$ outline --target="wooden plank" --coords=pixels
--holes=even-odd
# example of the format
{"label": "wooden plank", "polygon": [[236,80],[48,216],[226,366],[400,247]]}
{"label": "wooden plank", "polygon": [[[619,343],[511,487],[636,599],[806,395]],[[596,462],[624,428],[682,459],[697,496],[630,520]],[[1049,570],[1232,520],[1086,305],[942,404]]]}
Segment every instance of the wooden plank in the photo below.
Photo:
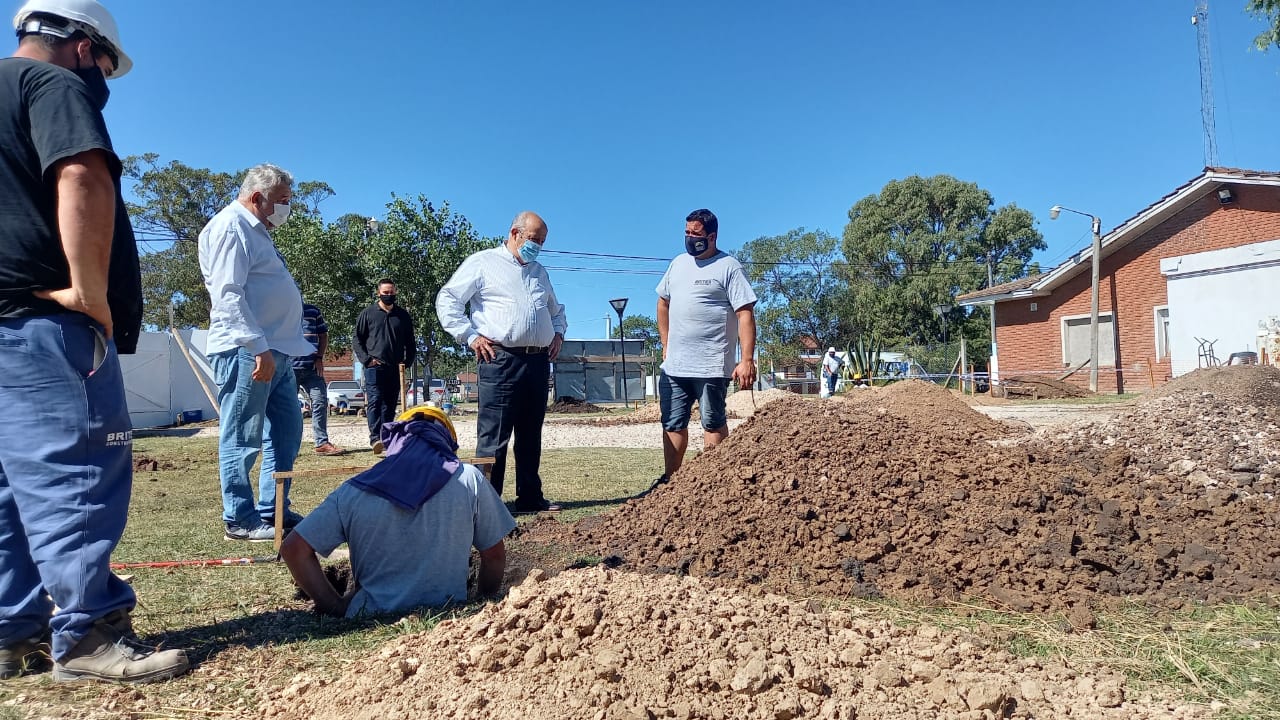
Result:
{"label": "wooden plank", "polygon": [[170,326],[169,332],[175,339],[181,351],[197,379],[201,387],[212,406],[215,417],[220,415],[220,409],[219,404],[215,398],[215,394],[207,384],[204,375],[201,370],[194,361],[179,331]]}
{"label": "wooden plank", "polygon": [[[374,466],[342,466],[344,467],[325,468],[312,470],[290,471],[274,472],[272,476],[274,480],[292,479],[302,477],[315,477],[342,473],[346,472],[355,473],[361,472],[369,469]],[[473,457],[471,458],[458,458],[461,462],[473,464],[495,463],[495,457]],[[277,493],[277,498],[281,498],[281,494]]]}
{"label": "wooden plank", "polygon": [[1090,360],[1086,359],[1085,361],[1076,367],[1057,378],[1058,381],[1063,381],[1090,364]]}

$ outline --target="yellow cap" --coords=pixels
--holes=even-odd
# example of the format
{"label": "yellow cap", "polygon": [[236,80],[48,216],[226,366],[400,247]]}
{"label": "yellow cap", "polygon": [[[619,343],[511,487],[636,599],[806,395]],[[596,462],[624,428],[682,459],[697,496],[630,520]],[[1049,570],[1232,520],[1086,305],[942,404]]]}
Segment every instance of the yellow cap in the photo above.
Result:
{"label": "yellow cap", "polygon": [[425,404],[403,410],[395,419],[401,422],[416,420],[434,420],[445,426],[456,443],[457,439],[457,433],[449,417],[440,409],[434,406]]}

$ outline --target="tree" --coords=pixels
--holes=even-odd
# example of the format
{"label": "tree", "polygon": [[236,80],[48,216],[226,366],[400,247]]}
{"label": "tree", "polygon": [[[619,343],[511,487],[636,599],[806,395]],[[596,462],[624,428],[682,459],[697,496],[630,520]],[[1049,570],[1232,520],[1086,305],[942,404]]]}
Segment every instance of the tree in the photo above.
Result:
{"label": "tree", "polygon": [[761,357],[785,366],[805,351],[806,341],[823,346],[849,337],[853,330],[841,320],[840,302],[847,285],[837,268],[841,261],[838,239],[821,230],[808,232],[802,227],[778,236],[758,238],[745,244],[738,255],[758,296],[756,312]]}
{"label": "tree", "polygon": [[[452,212],[447,202],[437,207],[422,194],[411,200],[393,195],[384,220],[369,235],[359,254],[359,264],[368,281],[364,289],[366,299],[371,297],[376,281],[384,276],[396,282],[400,304],[412,315],[419,341],[420,360],[430,377],[439,361],[442,367],[464,366],[471,351],[459,345],[443,330],[435,310],[435,297],[466,257],[496,244],[500,239],[480,237],[465,217]],[[358,227],[358,223],[347,221],[349,228]]]}
{"label": "tree", "polygon": [[651,357],[656,354],[660,355],[662,347],[656,321],[649,316],[632,314],[625,317],[622,322],[621,331],[624,338],[644,340],[643,353],[646,357]]}
{"label": "tree", "polygon": [[1268,24],[1268,28],[1254,38],[1254,44],[1260,50],[1265,51],[1276,45],[1280,45],[1280,0],[1247,0],[1246,11]]}
{"label": "tree", "polygon": [[991,194],[974,184],[942,174],[929,178],[915,176],[889,182],[878,194],[861,199],[851,209],[844,233],[845,275],[849,284],[845,310],[855,326],[890,344],[908,342],[927,343],[942,337],[944,320],[954,328],[967,319],[963,309],[952,307],[940,314],[938,308],[952,306],[955,295],[1026,275],[1033,252],[1046,248],[1041,235],[1034,228],[1034,217],[1014,204],[995,209]]}
{"label": "tree", "polygon": [[326,226],[316,213],[304,212],[290,218],[288,222],[272,231],[273,240],[297,284],[305,301],[320,308],[328,326],[329,350],[336,354],[350,349],[356,318],[371,297],[369,282],[359,265],[358,259],[364,240],[363,232],[335,224]]}

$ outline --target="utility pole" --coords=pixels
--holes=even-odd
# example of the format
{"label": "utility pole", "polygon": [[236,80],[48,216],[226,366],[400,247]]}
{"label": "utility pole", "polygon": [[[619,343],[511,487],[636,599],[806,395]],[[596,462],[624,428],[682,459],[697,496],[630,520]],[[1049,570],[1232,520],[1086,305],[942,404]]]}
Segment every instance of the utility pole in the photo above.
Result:
{"label": "utility pole", "polygon": [[1214,112],[1213,75],[1211,64],[1210,42],[1208,16],[1208,0],[1197,0],[1194,15],[1191,20],[1197,32],[1201,93],[1201,99],[1204,151],[1204,162],[1207,167],[1218,167],[1218,155]]}
{"label": "utility pole", "polygon": [[1095,216],[1092,220],[1092,233],[1093,237],[1092,248],[1090,346],[1090,375],[1089,386],[1091,392],[1096,393],[1098,389],[1099,367],[1099,298],[1101,246],[1100,219]]}

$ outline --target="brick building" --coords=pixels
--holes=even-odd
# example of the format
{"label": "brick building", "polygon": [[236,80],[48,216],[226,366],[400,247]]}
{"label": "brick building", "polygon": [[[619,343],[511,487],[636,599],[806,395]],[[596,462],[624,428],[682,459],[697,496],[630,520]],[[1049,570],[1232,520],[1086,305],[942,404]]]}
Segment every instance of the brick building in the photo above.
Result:
{"label": "brick building", "polygon": [[[1233,351],[1256,350],[1257,324],[1280,311],[1280,174],[1236,169],[1206,168],[1204,172],[1122,223],[1102,238],[1099,298],[1099,392],[1141,392],[1206,363],[1200,340],[1213,342],[1217,359],[1225,362]],[[1032,374],[1057,377],[1089,360],[1092,247],[1088,247],[1046,273],[958,296],[959,305],[994,307],[996,332],[991,352],[993,378]],[[1088,367],[1071,376],[1070,381],[1087,386]]]}

